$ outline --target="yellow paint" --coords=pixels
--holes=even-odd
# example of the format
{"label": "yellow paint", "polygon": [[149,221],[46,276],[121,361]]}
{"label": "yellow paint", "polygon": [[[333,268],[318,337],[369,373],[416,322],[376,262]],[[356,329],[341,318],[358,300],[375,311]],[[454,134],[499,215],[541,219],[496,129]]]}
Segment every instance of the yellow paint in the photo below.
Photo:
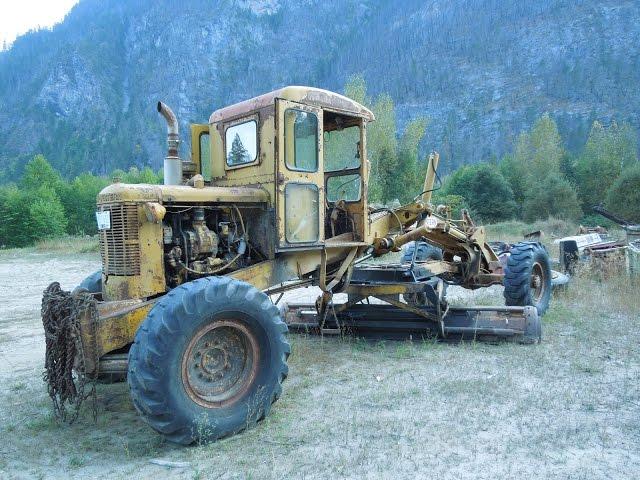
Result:
{"label": "yellow paint", "polygon": [[126,300],[123,301],[99,302],[98,307],[99,318],[97,325],[93,325],[90,318],[85,316],[81,320],[81,327],[83,346],[85,350],[85,368],[88,373],[92,373],[95,368],[94,359],[98,359],[105,354],[124,347],[132,342],[137,330],[155,303],[155,300],[148,302]]}
{"label": "yellow paint", "polygon": [[209,124],[191,124],[190,127],[191,151],[191,161],[195,167],[195,172],[202,172],[203,165],[200,160],[211,163],[211,158],[202,158],[202,154],[200,144],[200,135],[209,133]]}

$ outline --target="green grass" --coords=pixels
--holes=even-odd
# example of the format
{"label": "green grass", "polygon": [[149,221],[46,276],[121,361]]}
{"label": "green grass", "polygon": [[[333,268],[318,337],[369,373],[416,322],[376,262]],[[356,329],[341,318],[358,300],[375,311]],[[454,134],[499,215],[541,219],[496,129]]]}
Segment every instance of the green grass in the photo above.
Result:
{"label": "green grass", "polygon": [[26,384],[25,382],[17,382],[11,386],[11,390],[15,392],[17,392],[25,390],[27,385]]}
{"label": "green grass", "polygon": [[44,413],[40,413],[34,416],[30,419],[26,421],[25,425],[26,429],[30,431],[35,434],[44,431],[50,431],[56,429],[58,429],[58,425],[52,413],[50,412]]}
{"label": "green grass", "polygon": [[81,467],[85,465],[86,463],[86,459],[80,456],[74,455],[69,458],[68,464],[70,468],[76,469]]}

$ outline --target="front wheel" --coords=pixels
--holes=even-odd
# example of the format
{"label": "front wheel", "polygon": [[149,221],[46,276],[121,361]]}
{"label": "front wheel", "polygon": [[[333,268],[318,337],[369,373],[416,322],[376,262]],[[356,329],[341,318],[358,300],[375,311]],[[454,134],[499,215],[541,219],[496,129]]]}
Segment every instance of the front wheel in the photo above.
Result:
{"label": "front wheel", "polygon": [[138,330],[129,354],[128,381],[133,403],[148,424],[174,442],[182,444],[213,440],[236,433],[265,418],[282,391],[281,382],[286,378],[288,370],[286,362],[291,348],[284,335],[288,331],[277,309],[266,295],[247,283],[225,277],[210,277],[183,284],[158,301]]}
{"label": "front wheel", "polygon": [[78,285],[77,289],[81,289],[89,293],[94,294],[100,294],[102,291],[102,270],[98,270],[87,277]]}
{"label": "front wheel", "polygon": [[549,306],[551,294],[551,270],[549,257],[547,251],[543,245],[537,242],[523,242],[515,244],[511,249],[504,275],[504,289],[505,305],[510,306],[535,306],[540,316],[544,314]]}

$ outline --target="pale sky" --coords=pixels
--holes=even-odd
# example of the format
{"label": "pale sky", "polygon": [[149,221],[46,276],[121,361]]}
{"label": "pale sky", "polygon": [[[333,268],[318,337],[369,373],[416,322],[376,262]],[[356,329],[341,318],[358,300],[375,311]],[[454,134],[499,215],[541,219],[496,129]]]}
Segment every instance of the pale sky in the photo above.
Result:
{"label": "pale sky", "polygon": [[39,27],[50,27],[61,21],[64,17],[79,0],[0,0],[0,50],[5,40],[9,44],[18,36],[26,32],[31,29],[35,29]]}

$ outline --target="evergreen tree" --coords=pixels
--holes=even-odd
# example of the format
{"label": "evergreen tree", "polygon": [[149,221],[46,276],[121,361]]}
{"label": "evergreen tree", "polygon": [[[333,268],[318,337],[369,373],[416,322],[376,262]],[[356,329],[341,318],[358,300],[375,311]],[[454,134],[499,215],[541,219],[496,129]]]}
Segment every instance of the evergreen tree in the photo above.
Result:
{"label": "evergreen tree", "polygon": [[369,125],[367,141],[369,158],[371,163],[371,175],[369,179],[369,188],[370,200],[376,202],[387,203],[397,198],[398,162],[397,154],[398,148],[398,142],[396,136],[396,120],[394,102],[388,94],[382,94],[373,104],[372,109],[376,117],[376,121]]}
{"label": "evergreen tree", "polygon": [[562,140],[555,121],[548,114],[544,114],[534,125],[531,131],[530,137],[529,166],[529,176],[531,180],[536,179],[541,179],[548,175],[559,175],[561,160],[564,154],[564,149],[562,145]]}
{"label": "evergreen tree", "polygon": [[54,238],[64,235],[67,227],[67,220],[63,206],[55,192],[47,187],[42,187],[30,195],[28,233],[30,237],[29,244],[41,239]]}
{"label": "evergreen tree", "polygon": [[345,86],[344,93],[347,97],[363,105],[367,106],[371,105],[367,96],[367,92],[366,83],[362,74],[357,74],[350,77]]}
{"label": "evergreen tree", "polygon": [[64,234],[67,222],[64,209],[55,191],[48,186],[42,186],[36,189],[27,190],[13,186],[3,188],[0,197],[0,246],[13,247],[20,247],[29,245],[40,239],[60,236]]}
{"label": "evergreen tree", "polygon": [[528,141],[528,135],[523,133],[519,135],[515,154],[507,154],[501,160],[499,168],[500,172],[508,182],[513,192],[516,203],[521,207],[524,202],[527,186],[526,160],[524,160],[518,152],[524,148],[524,144]]}
{"label": "evergreen tree", "polygon": [[110,183],[103,177],[95,176],[89,173],[84,173],[77,177],[65,187],[60,196],[61,201],[68,221],[67,228],[67,233],[74,235],[80,234],[91,235],[97,233],[97,226],[95,216],[97,194]]}
{"label": "evergreen tree", "polygon": [[369,201],[387,204],[395,200],[403,202],[410,201],[413,197],[419,194],[425,174],[418,165],[418,150],[420,142],[424,136],[428,121],[422,117],[411,120],[407,125],[399,142],[397,136],[397,128],[395,106],[391,97],[387,94],[382,94],[372,103],[367,94],[366,84],[362,75],[355,75],[350,78],[345,87],[345,95],[370,108],[377,120],[368,126],[367,137],[367,150],[370,163],[369,192]]}
{"label": "evergreen tree", "polygon": [[246,162],[249,155],[247,150],[242,143],[242,140],[237,132],[233,140],[231,150],[228,156],[228,164],[233,165],[241,164]]}

